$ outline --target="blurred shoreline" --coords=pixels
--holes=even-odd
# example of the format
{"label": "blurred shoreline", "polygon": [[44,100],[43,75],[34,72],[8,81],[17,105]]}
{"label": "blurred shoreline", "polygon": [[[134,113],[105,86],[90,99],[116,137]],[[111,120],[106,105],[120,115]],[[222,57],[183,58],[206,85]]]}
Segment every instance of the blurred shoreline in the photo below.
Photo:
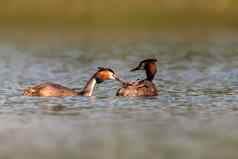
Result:
{"label": "blurred shoreline", "polygon": [[123,0],[119,1],[115,0],[105,0],[101,1],[91,0],[43,0],[39,1],[21,0],[0,1],[0,28],[10,28],[31,29],[62,30],[71,30],[86,29],[95,30],[99,29],[110,30],[124,29],[133,30],[141,30],[139,29],[156,31],[165,30],[177,30],[175,29],[184,30],[197,30],[201,29],[203,30],[216,28],[220,29],[230,29],[236,31],[238,27],[238,2],[233,0],[162,0]]}
{"label": "blurred shoreline", "polygon": [[151,37],[155,36],[165,38],[171,36],[178,36],[185,39],[196,38],[195,39],[226,35],[231,36],[238,32],[238,9],[238,2],[231,0],[172,0],[123,0],[119,1],[115,0],[105,0],[101,1],[91,0],[43,0],[39,1],[21,0],[0,1],[0,40],[13,40],[24,41],[39,40],[43,41],[52,37],[52,41],[57,40],[68,39],[72,41],[82,39],[89,42],[97,38],[126,38],[130,37],[135,38]]}

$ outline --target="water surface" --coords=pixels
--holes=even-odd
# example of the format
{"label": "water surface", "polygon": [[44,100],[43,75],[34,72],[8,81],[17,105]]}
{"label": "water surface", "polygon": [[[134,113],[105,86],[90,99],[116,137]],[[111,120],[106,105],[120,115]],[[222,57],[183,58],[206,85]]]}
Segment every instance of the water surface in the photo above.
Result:
{"label": "water surface", "polygon": [[[232,33],[201,38],[186,38],[176,35],[153,34],[112,36],[108,34],[100,34],[96,36],[85,34],[76,38],[72,35],[67,38],[60,34],[54,34],[50,36],[43,35],[33,38],[28,33],[24,39],[24,33],[19,33],[21,38],[10,38],[2,39],[0,43],[0,81],[1,85],[0,92],[0,157],[25,159],[38,158],[85,158],[112,159],[133,158],[137,159],[152,158],[180,159],[188,158],[192,159],[211,158],[237,158],[238,138],[238,61],[238,38]],[[114,81],[107,81],[97,86],[93,97],[68,97],[64,98],[50,97],[21,97],[22,90],[29,86],[44,82],[55,82],[71,88],[82,88],[85,83],[96,70],[98,66],[110,67],[125,80],[134,80],[144,78],[144,72],[131,73],[127,70],[133,67],[141,60],[150,57],[155,57],[159,59],[158,66],[159,71],[156,77],[155,82],[160,90],[160,97],[115,97],[116,91],[121,85]]]}

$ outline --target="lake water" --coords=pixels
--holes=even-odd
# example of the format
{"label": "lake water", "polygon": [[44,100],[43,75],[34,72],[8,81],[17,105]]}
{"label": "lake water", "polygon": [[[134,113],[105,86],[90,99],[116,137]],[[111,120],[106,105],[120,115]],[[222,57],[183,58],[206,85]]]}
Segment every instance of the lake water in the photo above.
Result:
{"label": "lake water", "polygon": [[[147,159],[151,158],[180,159],[211,159],[238,158],[238,40],[238,36],[234,33],[228,33],[196,38],[170,34],[138,33],[134,35],[120,34],[113,35],[105,33],[94,35],[88,33],[67,35],[58,33],[40,33],[34,34],[22,32],[18,32],[9,36],[5,35],[1,37],[0,46],[0,81],[1,85],[0,92],[0,158],[37,159],[85,158],[92,159]],[[20,94],[24,88],[44,82],[55,82],[71,88],[82,88],[85,83],[96,70],[98,66],[110,67],[125,80],[134,80],[144,78],[144,72],[130,73],[129,69],[133,68],[140,60],[152,57],[158,58],[158,71],[155,82],[160,90],[160,97],[115,97],[116,91],[121,85],[114,81],[108,81],[96,86],[94,97],[68,97],[64,98],[50,97],[24,97]]]}

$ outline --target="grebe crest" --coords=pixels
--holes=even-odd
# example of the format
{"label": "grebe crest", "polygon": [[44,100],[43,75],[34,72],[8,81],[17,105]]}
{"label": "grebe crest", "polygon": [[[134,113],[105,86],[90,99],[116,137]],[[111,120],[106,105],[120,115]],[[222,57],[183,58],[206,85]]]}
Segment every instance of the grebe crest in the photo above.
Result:
{"label": "grebe crest", "polygon": [[109,79],[114,80],[120,81],[119,77],[118,77],[112,69],[103,67],[98,67],[98,71],[95,73],[94,78],[96,79],[96,83],[101,83],[106,80],[111,80]]}
{"label": "grebe crest", "polygon": [[139,70],[145,70],[146,72],[146,76],[147,76],[146,80],[151,81],[153,80],[155,75],[157,72],[157,67],[156,62],[159,60],[155,59],[148,59],[141,61],[137,67],[129,71],[133,72]]}

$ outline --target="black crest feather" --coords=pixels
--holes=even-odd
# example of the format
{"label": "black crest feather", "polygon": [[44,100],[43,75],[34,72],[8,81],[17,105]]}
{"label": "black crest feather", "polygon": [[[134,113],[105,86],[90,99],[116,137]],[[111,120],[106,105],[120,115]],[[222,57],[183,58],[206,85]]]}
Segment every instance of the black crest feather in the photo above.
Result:
{"label": "black crest feather", "polygon": [[114,71],[112,69],[104,67],[98,67],[98,70],[101,71],[109,71],[113,73],[114,75]]}
{"label": "black crest feather", "polygon": [[139,65],[135,68],[129,71],[133,71],[131,72],[138,70],[140,70],[143,64],[146,63],[154,63],[158,61],[158,60],[154,58],[149,58],[151,59],[146,59],[140,62]]}

